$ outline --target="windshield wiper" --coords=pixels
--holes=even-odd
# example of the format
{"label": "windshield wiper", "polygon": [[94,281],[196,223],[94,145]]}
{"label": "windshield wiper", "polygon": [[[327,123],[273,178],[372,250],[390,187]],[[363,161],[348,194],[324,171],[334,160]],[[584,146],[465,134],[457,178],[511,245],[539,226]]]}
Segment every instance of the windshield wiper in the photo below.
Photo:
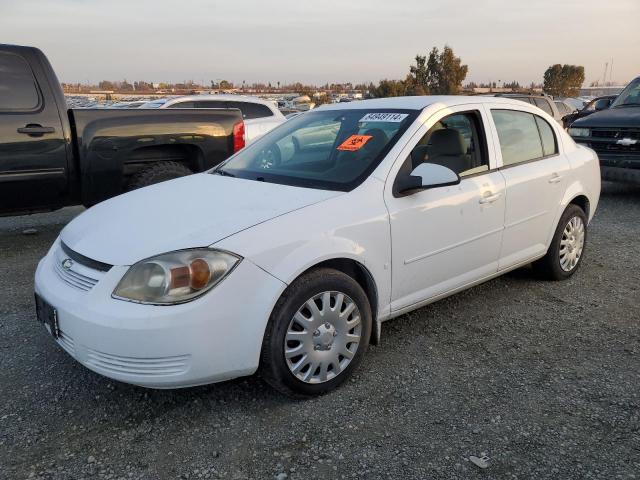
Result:
{"label": "windshield wiper", "polygon": [[236,177],[236,175],[230,173],[222,169],[216,169],[211,173],[223,176],[234,177]]}

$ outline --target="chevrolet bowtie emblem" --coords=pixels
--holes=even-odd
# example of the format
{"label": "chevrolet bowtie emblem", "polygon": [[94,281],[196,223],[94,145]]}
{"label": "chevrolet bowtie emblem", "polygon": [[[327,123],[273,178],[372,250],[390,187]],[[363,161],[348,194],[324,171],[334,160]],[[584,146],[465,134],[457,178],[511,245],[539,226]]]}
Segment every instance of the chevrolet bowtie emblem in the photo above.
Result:
{"label": "chevrolet bowtie emblem", "polygon": [[73,262],[69,257],[61,262],[61,266],[66,270],[68,270],[72,267],[73,263]]}
{"label": "chevrolet bowtie emblem", "polygon": [[635,145],[638,141],[639,140],[628,138],[624,138],[617,140],[617,142],[616,143],[620,145],[627,146]]}

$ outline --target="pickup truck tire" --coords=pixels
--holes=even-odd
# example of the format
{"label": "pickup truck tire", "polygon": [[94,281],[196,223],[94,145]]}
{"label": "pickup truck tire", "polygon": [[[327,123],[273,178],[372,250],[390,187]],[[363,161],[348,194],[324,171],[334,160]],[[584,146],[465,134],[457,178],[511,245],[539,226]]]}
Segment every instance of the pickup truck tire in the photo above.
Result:
{"label": "pickup truck tire", "polygon": [[192,174],[194,172],[182,164],[175,162],[159,162],[135,174],[131,179],[128,185],[128,190],[133,190],[169,180]]}
{"label": "pickup truck tire", "polygon": [[585,213],[578,205],[570,204],[565,210],[559,222],[546,255],[532,264],[535,274],[540,278],[548,280],[564,280],[573,275],[578,268],[583,258],[587,240],[587,218]]}

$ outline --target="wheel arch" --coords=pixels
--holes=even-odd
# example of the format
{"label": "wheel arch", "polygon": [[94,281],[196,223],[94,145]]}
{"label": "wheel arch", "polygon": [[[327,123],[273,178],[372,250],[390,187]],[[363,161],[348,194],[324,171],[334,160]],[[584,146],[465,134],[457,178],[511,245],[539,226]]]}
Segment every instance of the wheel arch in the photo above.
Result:
{"label": "wheel arch", "polygon": [[371,308],[372,318],[372,329],[370,343],[375,345],[379,344],[381,331],[381,323],[378,318],[378,307],[379,303],[378,288],[372,274],[366,266],[360,262],[354,259],[346,257],[335,257],[323,260],[308,267],[297,275],[290,283],[292,283],[304,275],[314,270],[322,268],[331,268],[341,272],[353,278],[360,286],[364,291],[367,296]]}

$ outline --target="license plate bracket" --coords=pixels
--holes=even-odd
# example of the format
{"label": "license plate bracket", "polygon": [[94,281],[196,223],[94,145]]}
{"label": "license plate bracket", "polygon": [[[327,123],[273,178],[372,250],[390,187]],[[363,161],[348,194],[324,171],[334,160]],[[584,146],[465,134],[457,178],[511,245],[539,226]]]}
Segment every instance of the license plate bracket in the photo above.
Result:
{"label": "license plate bracket", "polygon": [[36,293],[35,298],[37,320],[47,326],[49,331],[54,338],[59,339],[60,333],[57,310]]}

